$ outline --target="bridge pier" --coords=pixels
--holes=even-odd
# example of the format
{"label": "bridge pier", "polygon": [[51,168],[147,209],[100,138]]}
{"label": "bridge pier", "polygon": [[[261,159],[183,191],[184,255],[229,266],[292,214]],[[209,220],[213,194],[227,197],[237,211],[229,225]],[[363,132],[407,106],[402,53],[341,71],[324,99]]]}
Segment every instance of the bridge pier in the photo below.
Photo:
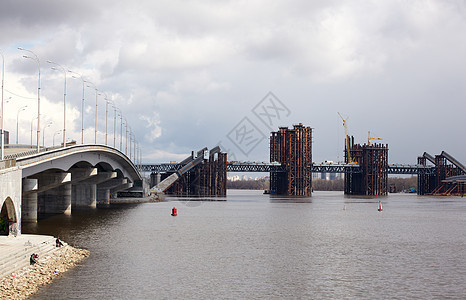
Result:
{"label": "bridge pier", "polygon": [[38,178],[38,213],[60,213],[71,214],[71,173],[67,172],[48,172],[35,175],[33,178]]}
{"label": "bridge pier", "polygon": [[71,214],[71,197],[72,191],[71,184],[67,183],[60,186],[56,188],[48,190],[39,194],[38,201],[39,206],[38,209],[39,213],[54,214],[56,213],[59,214],[61,213],[69,215]]}
{"label": "bridge pier", "polygon": [[22,178],[22,208],[21,213],[22,222],[28,222],[32,223],[37,222],[38,209],[37,195],[38,183],[38,179]]}
{"label": "bridge pier", "polygon": [[351,136],[350,145],[351,162],[348,156],[345,143],[345,163],[356,162],[360,167],[360,173],[345,173],[345,182],[344,193],[348,195],[384,196],[388,195],[388,145],[378,144],[365,145],[354,144],[354,138]]}
{"label": "bridge pier", "polygon": [[72,175],[72,207],[85,207],[96,208],[96,184],[89,183],[99,174],[97,168],[90,168],[81,168],[71,169]]}
{"label": "bridge pier", "polygon": [[305,126],[301,123],[290,129],[287,127],[280,127],[278,132],[271,132],[270,143],[270,162],[277,162],[285,166],[287,172],[281,173],[270,173],[270,188],[271,192],[282,195],[297,196],[312,196],[312,128]]}
{"label": "bridge pier", "polygon": [[94,208],[97,206],[98,198],[98,186],[103,183],[117,177],[117,172],[99,172],[93,176],[74,185],[73,186],[73,206],[78,207],[87,207]]}
{"label": "bridge pier", "polygon": [[97,186],[97,203],[100,204],[109,204],[110,202],[110,194],[112,189],[112,193],[113,192],[128,188],[132,186],[132,184],[128,182],[129,181],[125,178],[114,178],[110,180],[102,183]]}
{"label": "bridge pier", "polygon": [[156,186],[161,182],[161,174],[160,172],[154,173],[156,172],[152,172],[150,175],[150,185],[151,187]]}
{"label": "bridge pier", "polygon": [[89,183],[80,183],[72,185],[72,207],[87,207],[94,208],[96,207],[97,191],[97,185]]}

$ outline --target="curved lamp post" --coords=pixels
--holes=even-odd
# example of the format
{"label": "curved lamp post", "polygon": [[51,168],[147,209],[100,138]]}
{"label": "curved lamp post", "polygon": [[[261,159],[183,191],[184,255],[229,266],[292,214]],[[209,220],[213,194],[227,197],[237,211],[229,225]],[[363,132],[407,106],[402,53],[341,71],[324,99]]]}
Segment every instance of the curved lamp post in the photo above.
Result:
{"label": "curved lamp post", "polygon": [[40,130],[40,61],[38,57],[35,53],[30,50],[29,50],[19,47],[18,49],[22,51],[25,51],[31,54],[32,56],[25,55],[22,57],[27,58],[34,60],[37,64],[38,68],[38,109],[37,118],[38,122],[37,131],[37,152],[39,152],[39,148]]}
{"label": "curved lamp post", "polygon": [[67,72],[73,73],[79,76],[79,77],[72,75],[72,78],[77,78],[81,79],[83,85],[82,96],[82,113],[81,111],[82,117],[82,130],[81,128],[82,134],[82,139],[81,144],[84,144],[84,113],[85,89],[85,81],[81,75],[77,73],[70,70]]}
{"label": "curved lamp post", "polygon": [[122,151],[122,132],[123,118],[121,110],[117,109],[119,110],[120,122],[120,151]]}
{"label": "curved lamp post", "polygon": [[125,153],[127,156],[128,146],[128,127],[127,120],[125,117],[125,128],[126,132],[125,143]]}
{"label": "curved lamp post", "polygon": [[131,161],[132,151],[132,130],[130,126],[130,135],[129,144],[130,142],[129,151],[129,157]]}
{"label": "curved lamp post", "polygon": [[33,123],[35,119],[38,119],[37,115],[35,118],[34,116],[31,120],[31,143],[30,143],[32,147],[32,142],[33,136],[32,138],[33,127]]}
{"label": "curved lamp post", "polygon": [[101,92],[103,93],[106,104],[106,108],[105,127],[105,145],[109,144],[108,143],[108,103],[112,101],[110,100],[108,100],[107,94],[105,92]]}
{"label": "curved lamp post", "polygon": [[54,122],[50,121],[43,127],[43,148],[45,148],[45,128],[50,127],[53,123]]}
{"label": "curved lamp post", "polygon": [[95,90],[96,95],[95,108],[95,144],[97,144],[97,121],[98,103],[98,94],[99,96],[98,90],[95,85],[91,82],[87,81],[83,81],[90,84],[93,86],[89,86],[89,85],[86,87],[93,87]]}
{"label": "curved lamp post", "polygon": [[65,68],[59,64],[51,61],[46,61],[49,63],[58,66],[56,67],[52,67],[53,70],[58,70],[63,72],[64,76],[64,91],[63,118],[63,147],[66,147],[66,77],[67,79],[66,74],[67,72]]}
{"label": "curved lamp post", "polygon": [[53,136],[53,148],[55,145],[55,136],[60,134],[61,132],[61,130],[59,130],[55,132]]}
{"label": "curved lamp post", "polygon": [[27,105],[26,105],[22,107],[18,110],[17,114],[16,135],[16,144],[18,144],[19,130],[19,114],[20,112],[25,110],[27,107]]}
{"label": "curved lamp post", "polygon": [[117,147],[116,146],[116,112],[117,108],[113,102],[114,114],[114,118],[113,135],[113,148]]}

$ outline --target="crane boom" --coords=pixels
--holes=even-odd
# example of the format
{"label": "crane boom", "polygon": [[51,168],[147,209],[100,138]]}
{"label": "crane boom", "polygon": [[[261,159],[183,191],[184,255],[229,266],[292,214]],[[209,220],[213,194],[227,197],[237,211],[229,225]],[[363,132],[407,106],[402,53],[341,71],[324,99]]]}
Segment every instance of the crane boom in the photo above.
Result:
{"label": "crane boom", "polygon": [[371,142],[369,141],[374,140],[382,140],[382,138],[378,138],[374,137],[371,136],[370,131],[368,131],[368,145],[371,145]]}
{"label": "crane boom", "polygon": [[350,150],[350,141],[348,133],[347,125],[347,121],[349,118],[348,116],[345,120],[342,116],[338,111],[338,114],[342,120],[343,121],[343,125],[345,129],[346,143],[346,148],[348,160],[348,163],[352,163],[354,161],[351,159]]}

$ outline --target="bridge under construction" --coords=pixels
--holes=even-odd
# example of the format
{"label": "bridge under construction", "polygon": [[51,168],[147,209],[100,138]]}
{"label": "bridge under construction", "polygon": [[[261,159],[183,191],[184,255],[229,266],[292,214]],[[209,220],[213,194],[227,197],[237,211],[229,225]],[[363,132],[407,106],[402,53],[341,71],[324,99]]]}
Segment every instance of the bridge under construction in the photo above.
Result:
{"label": "bridge under construction", "polygon": [[444,151],[438,155],[432,156],[426,153],[419,157],[416,165],[388,164],[388,144],[370,143],[370,134],[368,144],[355,144],[354,137],[347,136],[345,142],[345,163],[323,163],[317,164],[312,162],[312,128],[304,126],[300,123],[291,128],[281,127],[275,132],[271,132],[270,141],[270,162],[227,162],[227,153],[222,153],[218,146],[209,151],[207,147],[191,154],[191,156],[178,163],[146,164],[141,166],[142,172],[151,172],[151,186],[155,186],[160,190],[170,194],[190,196],[226,196],[226,172],[270,172],[270,193],[293,196],[312,196],[312,173],[344,173],[344,193],[348,195],[383,196],[389,194],[388,175],[393,174],[418,175],[418,187],[417,191],[419,195],[463,195],[466,190],[466,168],[456,159]]}

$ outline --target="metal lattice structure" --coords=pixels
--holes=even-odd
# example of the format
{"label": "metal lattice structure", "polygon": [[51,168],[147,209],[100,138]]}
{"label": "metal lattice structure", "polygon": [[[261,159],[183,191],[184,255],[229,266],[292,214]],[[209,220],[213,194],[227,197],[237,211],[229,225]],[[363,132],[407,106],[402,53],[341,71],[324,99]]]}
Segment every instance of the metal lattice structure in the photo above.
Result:
{"label": "metal lattice structure", "polygon": [[[269,173],[282,172],[287,172],[284,166],[280,164],[274,164],[262,162],[227,162],[227,172],[265,172]],[[420,163],[416,165],[389,164],[388,169],[388,174],[420,175],[434,175],[435,171],[434,167]],[[355,164],[337,164],[319,163],[312,165],[312,173],[358,173],[362,172],[360,166]],[[141,165],[142,171],[147,172],[159,173],[172,172],[176,172],[185,166],[185,164],[175,163],[162,163],[160,164],[149,164]]]}
{"label": "metal lattice structure", "polygon": [[[219,153],[211,153],[208,159],[206,158],[199,164],[181,176],[165,193],[181,196],[194,196],[198,197],[211,196],[218,196],[222,197],[226,196],[227,168],[227,153],[217,152]],[[170,172],[161,175],[163,180],[174,172],[182,169],[186,164],[180,163],[182,164],[164,164],[164,167],[171,166]]]}
{"label": "metal lattice structure", "polygon": [[435,171],[430,174],[419,174],[418,179],[418,195],[441,195],[445,196],[452,195],[459,195],[463,196],[466,190],[466,182],[464,174],[466,174],[466,169],[460,162],[444,151],[441,154],[434,157],[425,152],[422,156],[418,157],[418,163],[427,166],[428,161],[434,165],[432,168]]}
{"label": "metal lattice structure", "polygon": [[292,129],[285,127],[280,127],[277,132],[271,132],[270,143],[270,161],[279,163],[285,168],[285,172],[270,172],[270,189],[277,194],[283,195],[300,196],[310,196],[312,191],[312,128],[300,125],[294,125]]}
{"label": "metal lattice structure", "polygon": [[[352,195],[382,196],[388,194],[388,145],[378,144],[365,145],[354,144],[354,138],[351,136],[350,151],[349,151],[352,161],[357,163],[361,167],[361,172],[357,173],[347,173],[345,176],[345,194]],[[349,160],[345,144],[345,161],[349,162]]]}

